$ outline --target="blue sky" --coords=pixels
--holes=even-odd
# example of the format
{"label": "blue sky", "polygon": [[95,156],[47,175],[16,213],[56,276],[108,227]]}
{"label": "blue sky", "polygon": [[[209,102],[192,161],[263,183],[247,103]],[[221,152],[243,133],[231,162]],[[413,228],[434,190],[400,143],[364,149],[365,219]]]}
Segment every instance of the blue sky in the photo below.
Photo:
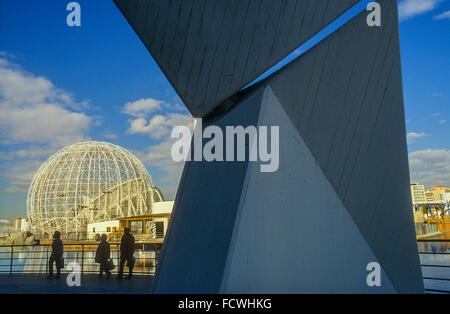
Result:
{"label": "blue sky", "polygon": [[[174,125],[191,123],[190,115],[141,42],[111,0],[81,0],[81,27],[68,27],[66,21],[68,0],[0,0],[0,218],[10,219],[25,215],[26,190],[35,171],[42,162],[63,146],[86,139],[107,141],[123,146],[137,155],[147,167],[155,184],[161,186],[168,199],[174,196],[183,165],[170,160],[170,131]],[[400,5],[400,30],[407,131],[412,179],[428,186],[435,184],[450,184],[450,77],[450,0],[401,0]],[[304,47],[293,54],[293,58],[303,51]]]}

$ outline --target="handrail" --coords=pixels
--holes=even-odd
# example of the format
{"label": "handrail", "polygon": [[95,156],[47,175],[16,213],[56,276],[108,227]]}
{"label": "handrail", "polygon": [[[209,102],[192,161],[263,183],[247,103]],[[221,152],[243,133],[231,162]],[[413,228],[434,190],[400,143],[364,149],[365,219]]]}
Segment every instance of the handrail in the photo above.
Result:
{"label": "handrail", "polygon": [[444,242],[444,243],[446,242],[450,242],[450,239],[417,239],[417,242]]}
{"label": "handrail", "polygon": [[[33,245],[32,244],[14,245],[0,245],[0,248],[10,248],[9,252],[5,251],[0,253],[0,275],[5,274],[13,275],[17,273],[26,274],[30,273],[35,274],[36,270],[29,271],[24,269],[20,271],[15,271],[14,267],[21,266],[19,260],[29,261],[32,263],[25,266],[38,267],[37,272],[42,273],[41,267],[45,266],[45,273],[48,273],[48,262],[51,243],[41,243]],[[73,243],[69,242],[63,244],[66,257],[66,261],[77,261],[81,259],[81,274],[98,273],[98,263],[92,263],[95,259],[95,254],[87,254],[95,252],[94,246],[99,242],[89,243]],[[135,271],[132,272],[136,275],[150,275],[154,274],[158,259],[159,250],[155,249],[150,251],[143,251],[146,253],[154,253],[154,257],[142,257],[138,256],[134,258],[138,261],[143,261],[143,266],[135,266]],[[17,255],[23,252],[14,248],[28,248],[30,247],[42,247],[42,249],[37,251],[33,251],[34,254],[41,254],[46,253],[45,256],[36,257],[32,256],[23,258]],[[112,250],[111,258],[115,259],[117,263],[114,273],[118,273],[119,263],[119,249],[120,243],[110,243]],[[441,243],[450,243],[450,239],[417,239],[417,243],[428,243],[432,242]],[[421,267],[434,267],[444,269],[450,268],[450,265],[437,265],[429,263],[420,264]],[[450,255],[450,252],[418,252],[422,255]],[[450,278],[440,278],[424,276],[423,280],[436,280],[444,282],[450,281]],[[450,293],[450,291],[441,289],[435,289],[425,288],[426,292]],[[144,249],[146,244],[155,244],[155,242],[140,242],[135,245]],[[1,258],[1,254],[10,254],[9,258]],[[80,249],[73,249],[74,245],[82,248]],[[45,263],[40,263],[36,260],[45,260]],[[3,261],[9,261],[9,264],[1,264]],[[1,268],[9,266],[9,271]],[[75,256],[67,256],[68,253]],[[81,256],[77,255],[81,252]]]}
{"label": "handrail", "polygon": [[[8,248],[12,246],[17,247],[30,247],[45,246],[47,247],[53,245],[50,243],[41,243],[37,244],[30,244],[16,245],[14,244],[0,245],[0,249],[2,247],[8,247]],[[93,242],[77,243],[79,242],[66,242],[68,241],[64,242],[63,243],[64,246],[72,246],[76,245],[85,246],[90,246],[97,245],[100,243],[99,241]],[[158,244],[160,244],[159,243],[147,241],[137,241],[136,240],[135,245]],[[120,245],[120,242],[109,242],[110,245]]]}
{"label": "handrail", "polygon": [[11,249],[11,253],[10,266],[10,274],[12,274],[13,262],[14,258],[13,260],[14,251],[14,247],[12,245]]}
{"label": "handrail", "polygon": [[[9,264],[0,264],[0,274],[8,273],[10,275],[18,273],[23,274],[30,273],[34,274],[39,273],[43,273],[42,267],[45,266],[45,273],[48,273],[49,250],[52,244],[40,244],[30,245],[26,244],[20,245],[10,245],[0,245],[0,248],[10,248],[9,252],[0,250],[0,254],[10,254],[9,258],[0,258],[0,262],[8,260]],[[99,264],[94,262],[96,249],[93,247],[99,243],[63,243],[64,248],[65,261],[79,261],[81,258],[81,274],[90,273],[98,273],[99,268]],[[135,261],[143,261],[143,265],[135,264],[133,274],[140,275],[152,275],[156,267],[159,250],[156,249],[142,252],[146,253],[153,253],[154,257],[147,256],[143,257],[139,256],[135,257]],[[113,272],[118,273],[120,258],[120,243],[110,243],[112,248],[111,253],[111,258],[116,259],[117,264]],[[156,244],[153,242],[136,243],[136,253],[143,253],[138,249],[142,246],[143,250],[146,244]],[[21,251],[20,248],[29,248],[32,247],[41,247],[46,249],[34,251]],[[18,256],[23,253],[42,254],[39,256]],[[26,267],[37,267],[33,270],[26,270]],[[23,268],[18,271],[13,269],[19,266]],[[73,249],[74,245],[82,248],[80,249]],[[35,263],[36,260],[45,261],[43,264],[39,262]],[[9,266],[8,271],[3,268]],[[15,252],[14,248],[20,249]],[[18,261],[25,261],[25,263],[21,263]],[[73,254],[75,256],[69,256]]]}

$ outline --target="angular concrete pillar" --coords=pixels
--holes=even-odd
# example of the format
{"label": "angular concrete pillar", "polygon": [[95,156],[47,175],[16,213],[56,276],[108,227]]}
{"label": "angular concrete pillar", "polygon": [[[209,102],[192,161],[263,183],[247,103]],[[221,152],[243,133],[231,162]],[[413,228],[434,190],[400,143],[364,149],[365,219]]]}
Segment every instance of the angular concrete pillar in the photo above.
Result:
{"label": "angular concrete pillar", "polygon": [[[401,74],[396,0],[381,0],[382,27],[369,27],[366,22],[367,11],[361,13],[304,55],[258,84],[236,94],[244,86],[347,8],[354,1],[129,1],[116,1],[194,116],[207,116],[202,127],[216,125],[225,132],[226,126],[279,126],[279,169],[271,173],[260,173],[260,162],[186,162],[176,199],[171,221],[153,284],[153,293],[306,293],[313,292],[336,293],[421,293],[423,288],[411,208]],[[368,266],[380,264],[381,286],[367,285]],[[227,98],[227,107],[221,104]]]}
{"label": "angular concrete pillar", "polygon": [[[214,124],[223,128],[227,125],[280,126],[280,167],[275,173],[260,173],[258,163],[190,162],[186,164],[176,202],[173,220],[155,280],[154,292],[250,293],[302,293],[315,292],[340,293],[423,292],[423,288],[411,209],[400,66],[396,1],[381,1],[384,14],[382,27],[367,27],[365,11],[296,61],[248,91],[230,112],[204,125]],[[366,282],[368,264],[373,262],[381,265],[381,287],[369,287]]]}

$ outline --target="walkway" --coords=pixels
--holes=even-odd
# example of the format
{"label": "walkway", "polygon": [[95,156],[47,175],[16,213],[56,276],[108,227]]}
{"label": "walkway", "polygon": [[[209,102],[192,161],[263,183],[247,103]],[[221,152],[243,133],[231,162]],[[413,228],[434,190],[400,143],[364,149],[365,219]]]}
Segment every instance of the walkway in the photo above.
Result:
{"label": "walkway", "polygon": [[38,294],[57,293],[68,294],[72,293],[91,294],[99,293],[104,294],[140,294],[149,293],[151,286],[153,276],[134,277],[130,280],[125,278],[122,280],[117,280],[115,276],[108,278],[104,277],[101,279],[97,278],[97,275],[83,275],[81,278],[81,286],[77,287],[69,287],[66,283],[67,274],[62,274],[61,279],[48,279],[43,275],[0,275],[0,293],[29,293]]}

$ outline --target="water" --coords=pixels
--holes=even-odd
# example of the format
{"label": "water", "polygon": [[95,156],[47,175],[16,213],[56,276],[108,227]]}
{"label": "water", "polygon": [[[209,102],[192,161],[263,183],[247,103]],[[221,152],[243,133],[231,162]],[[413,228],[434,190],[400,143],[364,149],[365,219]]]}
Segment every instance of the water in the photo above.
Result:
{"label": "water", "polygon": [[[424,283],[425,289],[440,290],[450,291],[450,247],[450,242],[418,242],[419,256],[422,265],[430,265],[428,266],[422,266],[423,278],[434,278],[449,279],[447,280],[424,279]],[[450,240],[450,231],[446,231],[439,237],[432,239],[445,239]],[[439,266],[449,266],[449,267],[436,267]],[[433,254],[425,254],[427,253],[435,253]]]}

